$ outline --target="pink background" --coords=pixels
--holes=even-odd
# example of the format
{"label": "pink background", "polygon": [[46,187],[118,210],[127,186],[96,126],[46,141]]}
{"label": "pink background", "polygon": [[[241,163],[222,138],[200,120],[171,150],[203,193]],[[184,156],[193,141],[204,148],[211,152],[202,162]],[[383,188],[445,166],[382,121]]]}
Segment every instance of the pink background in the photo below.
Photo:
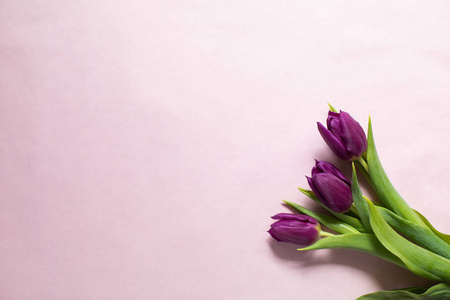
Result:
{"label": "pink background", "polygon": [[315,158],[329,160],[341,166],[348,175],[349,165],[338,163],[316,131],[316,121],[325,121],[328,102],[352,114],[366,129],[368,113],[372,116],[379,154],[390,177],[402,195],[440,229],[449,232],[449,171],[450,28],[449,1],[145,1],[61,1],[3,0],[0,11],[0,299],[329,299],[350,299],[377,290],[429,284],[429,282],[371,256],[346,250],[327,250],[299,253],[295,246],[273,242],[267,233],[273,214],[290,211],[280,201],[286,199],[310,206],[310,201],[297,191],[297,186],[308,187],[304,175],[309,173]]}

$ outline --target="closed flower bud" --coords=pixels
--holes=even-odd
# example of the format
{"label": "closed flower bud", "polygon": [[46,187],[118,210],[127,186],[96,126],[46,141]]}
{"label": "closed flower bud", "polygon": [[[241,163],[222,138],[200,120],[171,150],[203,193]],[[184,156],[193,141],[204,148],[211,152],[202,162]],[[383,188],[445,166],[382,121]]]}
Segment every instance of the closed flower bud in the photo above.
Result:
{"label": "closed flower bud", "polygon": [[340,113],[329,111],[327,122],[327,129],[318,121],[318,129],[322,137],[333,152],[340,158],[344,160],[354,160],[360,157],[367,149],[367,140],[364,131],[358,122],[352,118],[349,114],[341,110]]}
{"label": "closed flower bud", "polygon": [[279,221],[272,224],[269,233],[274,239],[280,242],[284,242],[296,244],[302,247],[306,247],[313,244],[318,240],[321,230],[319,222],[315,219],[306,215],[299,214],[279,213],[271,218]]}
{"label": "closed flower bud", "polygon": [[319,200],[332,211],[340,213],[347,212],[350,208],[353,202],[350,182],[335,166],[328,162],[316,160],[316,165],[312,168],[311,177],[307,177],[307,180],[312,190]]}

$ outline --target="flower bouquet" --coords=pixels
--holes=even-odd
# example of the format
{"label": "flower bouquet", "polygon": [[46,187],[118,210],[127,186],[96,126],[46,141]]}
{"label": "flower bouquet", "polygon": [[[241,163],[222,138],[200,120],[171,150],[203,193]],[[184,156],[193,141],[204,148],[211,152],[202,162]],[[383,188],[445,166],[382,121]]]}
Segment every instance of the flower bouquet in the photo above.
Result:
{"label": "flower bouquet", "polygon": [[[269,233],[275,240],[299,245],[301,251],[322,249],[341,248],[360,251],[373,255],[407,269],[417,275],[438,282],[434,286],[426,288],[412,288],[389,291],[382,291],[361,296],[357,300],[382,299],[450,299],[450,236],[436,230],[424,216],[412,208],[408,204],[395,189],[386,174],[380,162],[375,145],[370,118],[368,128],[367,138],[360,124],[344,111],[337,112],[330,104],[330,109],[327,120],[327,127],[318,122],[318,130],[330,149],[341,159],[352,163],[352,177],[350,181],[335,165],[325,161],[317,161],[307,180],[310,190],[299,188],[301,192],[324,208],[328,213],[315,212],[291,201],[283,201],[288,205],[299,212],[299,214],[281,213],[271,217],[277,221],[272,224]],[[362,174],[378,196],[379,202],[372,201],[362,194],[358,180],[356,169]],[[321,230],[323,226],[336,233]]]}

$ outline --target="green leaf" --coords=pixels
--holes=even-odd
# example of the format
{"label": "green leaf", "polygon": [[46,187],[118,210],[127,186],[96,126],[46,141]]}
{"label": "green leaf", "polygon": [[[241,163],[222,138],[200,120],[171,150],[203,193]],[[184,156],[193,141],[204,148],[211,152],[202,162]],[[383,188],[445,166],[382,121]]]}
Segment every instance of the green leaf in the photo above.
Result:
{"label": "green leaf", "polygon": [[310,216],[316,219],[322,224],[330,229],[335,231],[339,233],[360,233],[356,229],[340,220],[335,217],[311,211],[300,205],[289,201],[283,200],[287,204],[300,212]]}
{"label": "green leaf", "polygon": [[329,103],[328,102],[329,110],[333,112],[337,112],[337,110]]}
{"label": "green leaf", "polygon": [[450,260],[447,259],[412,243],[403,237],[390,227],[377,210],[377,209],[369,200],[368,202],[370,217],[370,224],[376,236],[383,246],[403,261],[408,268],[417,275],[433,280],[448,282],[450,282]]}
{"label": "green leaf", "polygon": [[358,183],[356,172],[355,165],[356,164],[352,163],[352,175],[351,188],[353,200],[356,208],[361,219],[362,223],[364,227],[368,233],[372,233],[372,228],[371,230],[370,224],[368,208],[367,201],[364,199]]}
{"label": "green leaf", "polygon": [[440,283],[436,285],[429,288],[411,288],[403,289],[388,291],[381,291],[361,296],[356,300],[406,300],[410,299],[417,300],[441,300],[450,299],[450,285],[444,283]]}
{"label": "green leaf", "polygon": [[421,214],[418,211],[414,210],[416,213],[427,226],[430,230],[431,230],[444,241],[448,244],[450,245],[450,235],[445,234],[440,232],[432,226],[430,222]]}
{"label": "green leaf", "polygon": [[349,234],[345,234],[327,237],[319,240],[314,244],[304,248],[299,249],[297,250],[304,251],[308,250],[329,249],[348,249],[355,250],[367,253],[376,256],[385,260],[396,264],[405,268],[407,267],[394,255],[387,250],[377,239],[374,234],[360,233],[356,234],[350,233]]}
{"label": "green leaf", "polygon": [[369,174],[375,190],[379,198],[385,206],[403,218],[420,225],[425,226],[425,225],[422,221],[396,190],[387,176],[383,168],[379,159],[375,145],[370,116],[369,119],[368,138],[367,162],[369,170]]}
{"label": "green leaf", "polygon": [[304,189],[299,187],[298,188],[300,192],[301,192],[308,197],[313,200],[317,202],[318,200],[313,191]]}
{"label": "green leaf", "polygon": [[337,213],[333,211],[324,205],[316,196],[312,191],[304,189],[297,187],[300,191],[318,204],[330,213],[339,219],[348,224],[360,232],[365,232],[365,230],[361,221],[356,218],[350,216],[342,213]]}
{"label": "green leaf", "polygon": [[433,231],[426,227],[423,227],[404,219],[385,208],[377,207],[377,209],[380,214],[389,225],[408,238],[424,248],[429,250],[450,260],[450,245],[437,236]]}

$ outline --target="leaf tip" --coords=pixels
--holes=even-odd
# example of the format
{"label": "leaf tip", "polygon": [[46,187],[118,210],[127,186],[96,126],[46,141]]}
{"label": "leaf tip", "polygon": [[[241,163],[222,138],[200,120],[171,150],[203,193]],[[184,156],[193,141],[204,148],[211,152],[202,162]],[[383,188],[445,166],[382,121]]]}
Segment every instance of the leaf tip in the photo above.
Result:
{"label": "leaf tip", "polygon": [[327,103],[329,107],[330,111],[335,112],[337,112],[337,110],[329,103]]}
{"label": "leaf tip", "polygon": [[303,194],[308,195],[307,190],[300,187],[298,187],[298,190],[303,193]]}

